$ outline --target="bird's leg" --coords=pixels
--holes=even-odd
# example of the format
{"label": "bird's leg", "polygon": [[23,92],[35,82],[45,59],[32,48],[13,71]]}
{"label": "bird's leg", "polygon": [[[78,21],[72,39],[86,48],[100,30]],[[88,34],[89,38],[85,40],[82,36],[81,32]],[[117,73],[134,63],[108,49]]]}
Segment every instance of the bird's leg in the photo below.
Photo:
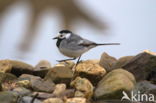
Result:
{"label": "bird's leg", "polygon": [[70,58],[70,59],[58,60],[56,61],[61,62],[65,62],[69,60],[75,60],[77,58]]}
{"label": "bird's leg", "polygon": [[76,63],[76,67],[77,65],[80,61],[81,55],[80,55]]}

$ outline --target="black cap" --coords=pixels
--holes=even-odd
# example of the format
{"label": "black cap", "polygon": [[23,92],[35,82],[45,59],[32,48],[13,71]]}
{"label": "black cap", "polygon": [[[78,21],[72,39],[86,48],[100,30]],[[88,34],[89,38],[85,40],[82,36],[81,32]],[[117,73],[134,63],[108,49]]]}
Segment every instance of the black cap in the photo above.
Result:
{"label": "black cap", "polygon": [[71,31],[67,30],[62,30],[58,33],[62,34],[65,33],[73,33]]}

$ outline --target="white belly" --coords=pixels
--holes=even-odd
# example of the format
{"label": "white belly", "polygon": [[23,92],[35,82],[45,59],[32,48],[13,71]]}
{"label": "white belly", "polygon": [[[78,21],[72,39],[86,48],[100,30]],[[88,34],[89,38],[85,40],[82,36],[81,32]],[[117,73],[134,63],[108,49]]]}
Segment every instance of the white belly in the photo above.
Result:
{"label": "white belly", "polygon": [[62,54],[69,57],[79,57],[80,56],[87,51],[89,50],[87,48],[82,50],[72,50],[64,48],[61,49],[59,49]]}

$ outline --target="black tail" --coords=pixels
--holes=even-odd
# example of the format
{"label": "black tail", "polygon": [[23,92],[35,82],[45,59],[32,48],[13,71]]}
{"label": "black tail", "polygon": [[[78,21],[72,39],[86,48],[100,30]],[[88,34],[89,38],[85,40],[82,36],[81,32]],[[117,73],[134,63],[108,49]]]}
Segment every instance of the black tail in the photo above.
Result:
{"label": "black tail", "polygon": [[105,45],[120,45],[120,43],[100,43],[95,45],[98,45],[96,46]]}

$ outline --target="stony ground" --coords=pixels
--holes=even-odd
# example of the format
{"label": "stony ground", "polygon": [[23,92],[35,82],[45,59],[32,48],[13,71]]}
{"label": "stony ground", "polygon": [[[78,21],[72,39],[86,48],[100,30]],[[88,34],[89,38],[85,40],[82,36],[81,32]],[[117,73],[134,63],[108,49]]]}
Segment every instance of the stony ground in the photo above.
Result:
{"label": "stony ground", "polygon": [[[147,94],[152,94],[156,96],[156,53],[154,53],[149,51],[145,51],[135,56],[128,56],[117,59],[108,55],[107,53],[103,53],[99,60],[89,60],[80,62],[77,66],[73,62],[69,61],[67,62],[63,62],[53,66],[47,61],[43,60],[38,63],[35,67],[20,61],[10,60],[0,60],[0,103],[133,103],[127,100],[120,101],[123,96],[123,92],[130,96],[131,91],[142,94],[146,93]],[[142,102],[134,102],[137,103],[156,103],[154,102],[146,102],[140,101]]]}

